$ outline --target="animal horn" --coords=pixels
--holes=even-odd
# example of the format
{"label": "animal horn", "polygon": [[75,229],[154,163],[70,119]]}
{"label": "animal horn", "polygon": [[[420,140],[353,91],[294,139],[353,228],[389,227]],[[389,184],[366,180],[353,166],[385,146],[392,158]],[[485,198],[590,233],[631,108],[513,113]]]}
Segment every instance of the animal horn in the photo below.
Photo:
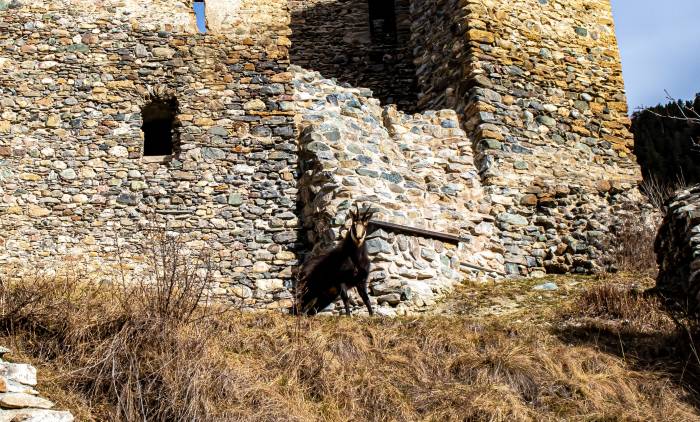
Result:
{"label": "animal horn", "polygon": [[355,220],[356,218],[356,213],[355,209],[351,208],[353,207],[351,206],[348,212],[348,216],[349,216],[351,220]]}
{"label": "animal horn", "polygon": [[369,221],[372,217],[374,213],[372,210],[371,206],[368,206],[365,211],[363,217],[363,218],[365,221]]}

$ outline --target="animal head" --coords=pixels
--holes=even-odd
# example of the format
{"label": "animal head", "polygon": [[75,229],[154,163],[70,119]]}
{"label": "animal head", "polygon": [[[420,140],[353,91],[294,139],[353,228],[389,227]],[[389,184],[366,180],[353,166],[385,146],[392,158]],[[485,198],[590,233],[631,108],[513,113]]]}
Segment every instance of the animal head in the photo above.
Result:
{"label": "animal head", "polygon": [[355,203],[355,210],[351,210],[349,214],[352,222],[349,233],[352,240],[357,247],[359,247],[363,245],[368,234],[368,229],[370,221],[374,213],[369,206],[361,211],[359,206]]}

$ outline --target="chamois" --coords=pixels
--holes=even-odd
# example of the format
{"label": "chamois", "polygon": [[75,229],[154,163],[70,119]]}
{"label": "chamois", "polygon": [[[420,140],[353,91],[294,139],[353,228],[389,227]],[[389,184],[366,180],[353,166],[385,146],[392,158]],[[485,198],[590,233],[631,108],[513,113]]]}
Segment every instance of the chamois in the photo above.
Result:
{"label": "chamois", "polygon": [[336,300],[340,295],[344,304],[346,315],[351,316],[348,294],[348,290],[355,286],[371,316],[374,312],[369,299],[367,282],[370,266],[370,262],[365,242],[368,232],[369,223],[373,214],[369,208],[361,212],[356,203],[355,210],[350,210],[351,224],[350,229],[340,243],[329,251],[307,261],[300,272],[297,286],[299,293],[296,306],[292,311],[297,314],[315,315]]}

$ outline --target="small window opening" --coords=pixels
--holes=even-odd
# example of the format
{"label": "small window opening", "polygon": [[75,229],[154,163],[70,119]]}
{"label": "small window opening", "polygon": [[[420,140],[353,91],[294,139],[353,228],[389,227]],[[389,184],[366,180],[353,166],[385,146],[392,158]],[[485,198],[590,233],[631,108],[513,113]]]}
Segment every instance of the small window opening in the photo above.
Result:
{"label": "small window opening", "polygon": [[195,13],[198,31],[201,33],[207,33],[206,18],[206,9],[204,0],[194,0],[193,8]]}
{"label": "small window opening", "polygon": [[373,43],[392,44],[396,43],[396,33],[397,35],[396,21],[395,0],[369,0],[370,31]]}
{"label": "small window opening", "polygon": [[175,98],[164,100],[159,99],[151,102],[142,109],[142,130],[144,134],[144,143],[143,156],[163,156],[172,155],[174,151],[175,141],[175,120],[178,108],[178,104]]}

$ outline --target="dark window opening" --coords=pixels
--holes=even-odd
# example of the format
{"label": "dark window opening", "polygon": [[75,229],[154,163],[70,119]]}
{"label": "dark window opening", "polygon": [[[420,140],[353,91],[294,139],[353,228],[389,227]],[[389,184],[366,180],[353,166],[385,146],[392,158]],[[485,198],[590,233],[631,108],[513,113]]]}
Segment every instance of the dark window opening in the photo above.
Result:
{"label": "dark window opening", "polygon": [[380,51],[370,51],[369,54],[370,63],[375,64],[382,64],[384,60],[384,53]]}
{"label": "dark window opening", "polygon": [[369,0],[369,8],[370,30],[373,43],[388,44],[395,44],[397,40],[397,30],[396,19],[395,0]]}
{"label": "dark window opening", "polygon": [[195,0],[193,6],[196,18],[197,28],[200,33],[207,33],[206,18],[206,8],[204,0]]}
{"label": "dark window opening", "polygon": [[177,100],[173,98],[168,100],[154,100],[142,109],[142,119],[143,121],[142,130],[144,134],[144,143],[143,156],[158,156],[173,155],[175,144],[175,122],[178,106]]}

